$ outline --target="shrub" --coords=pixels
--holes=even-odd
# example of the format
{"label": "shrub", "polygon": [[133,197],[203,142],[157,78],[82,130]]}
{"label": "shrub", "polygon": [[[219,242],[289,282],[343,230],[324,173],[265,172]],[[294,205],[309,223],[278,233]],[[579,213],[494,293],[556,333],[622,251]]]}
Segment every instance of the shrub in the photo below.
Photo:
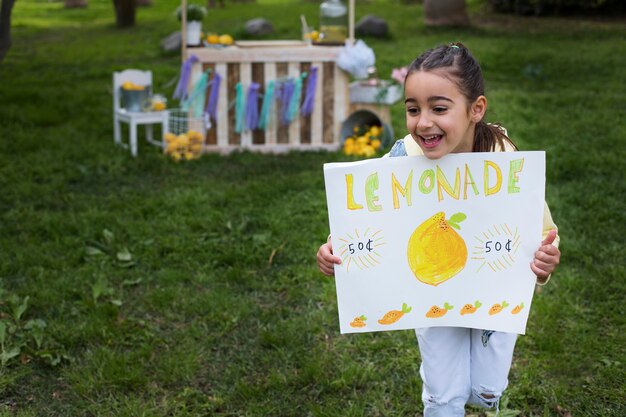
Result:
{"label": "shrub", "polygon": [[605,15],[624,14],[626,8],[623,0],[489,0],[489,3],[494,11],[502,13],[513,13],[519,15],[560,15],[590,13]]}
{"label": "shrub", "polygon": [[[202,21],[207,13],[207,9],[203,6],[196,4],[191,3],[187,5],[187,21]],[[180,21],[182,18],[182,10],[180,6],[177,10],[177,16]]]}

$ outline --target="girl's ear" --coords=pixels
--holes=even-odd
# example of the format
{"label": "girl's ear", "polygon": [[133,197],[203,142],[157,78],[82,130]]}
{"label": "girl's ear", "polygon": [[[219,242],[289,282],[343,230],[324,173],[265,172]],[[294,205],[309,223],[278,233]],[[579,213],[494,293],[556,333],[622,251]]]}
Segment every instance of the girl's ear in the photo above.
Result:
{"label": "girl's ear", "polygon": [[487,100],[485,96],[481,94],[472,104],[470,110],[470,115],[473,122],[476,123],[480,122],[483,118],[486,112],[487,108]]}

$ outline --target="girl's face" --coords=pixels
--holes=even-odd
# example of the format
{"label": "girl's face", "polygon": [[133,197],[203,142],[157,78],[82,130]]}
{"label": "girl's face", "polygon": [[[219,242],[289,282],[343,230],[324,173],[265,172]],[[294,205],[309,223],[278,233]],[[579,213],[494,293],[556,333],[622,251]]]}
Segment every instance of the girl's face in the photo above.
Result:
{"label": "girl's face", "polygon": [[405,91],[406,123],[408,131],[429,159],[438,159],[449,153],[472,152],[474,137],[475,125],[483,118],[487,105],[486,98],[482,95],[473,103],[468,103],[467,99],[460,91],[454,82],[435,71],[419,71],[410,74],[405,80]]}

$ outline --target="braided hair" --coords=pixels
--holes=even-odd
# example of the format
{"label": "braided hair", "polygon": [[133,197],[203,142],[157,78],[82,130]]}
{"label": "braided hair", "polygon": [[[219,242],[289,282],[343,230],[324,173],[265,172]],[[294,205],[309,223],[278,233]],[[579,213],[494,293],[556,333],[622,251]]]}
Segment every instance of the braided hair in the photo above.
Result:
{"label": "braided hair", "polygon": [[[461,43],[451,43],[428,50],[416,58],[408,67],[407,76],[412,73],[422,71],[445,70],[449,79],[456,84],[459,90],[468,99],[468,105],[476,100],[479,96],[484,95],[484,81],[480,66],[467,48]],[[489,124],[481,120],[476,124],[472,152],[488,152],[495,151],[497,145],[504,151],[506,142],[518,149],[506,134],[504,129],[499,123]]]}

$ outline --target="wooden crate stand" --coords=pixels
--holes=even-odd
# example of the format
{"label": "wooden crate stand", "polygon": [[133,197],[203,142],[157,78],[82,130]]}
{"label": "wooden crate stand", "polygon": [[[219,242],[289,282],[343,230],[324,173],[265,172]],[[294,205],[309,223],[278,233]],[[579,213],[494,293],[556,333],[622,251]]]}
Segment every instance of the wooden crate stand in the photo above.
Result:
{"label": "wooden crate stand", "polygon": [[[285,152],[291,150],[337,150],[341,143],[340,133],[342,121],[347,117],[349,109],[349,75],[335,65],[341,47],[309,45],[304,42],[294,41],[253,41],[220,49],[206,48],[184,48],[183,60],[193,54],[199,59],[192,69],[191,79],[210,68],[209,81],[218,73],[221,78],[218,103],[217,120],[207,132],[205,146],[207,152],[228,152],[239,149],[267,152]],[[307,116],[298,115],[289,125],[282,125],[279,121],[278,106],[274,105],[273,113],[265,130],[244,130],[238,134],[235,130],[235,111],[236,84],[241,82],[245,92],[252,82],[260,84],[260,103],[268,81],[300,77],[303,72],[310,73],[312,66],[317,68],[316,92],[313,113]],[[304,78],[300,103],[304,100],[307,78]]]}

